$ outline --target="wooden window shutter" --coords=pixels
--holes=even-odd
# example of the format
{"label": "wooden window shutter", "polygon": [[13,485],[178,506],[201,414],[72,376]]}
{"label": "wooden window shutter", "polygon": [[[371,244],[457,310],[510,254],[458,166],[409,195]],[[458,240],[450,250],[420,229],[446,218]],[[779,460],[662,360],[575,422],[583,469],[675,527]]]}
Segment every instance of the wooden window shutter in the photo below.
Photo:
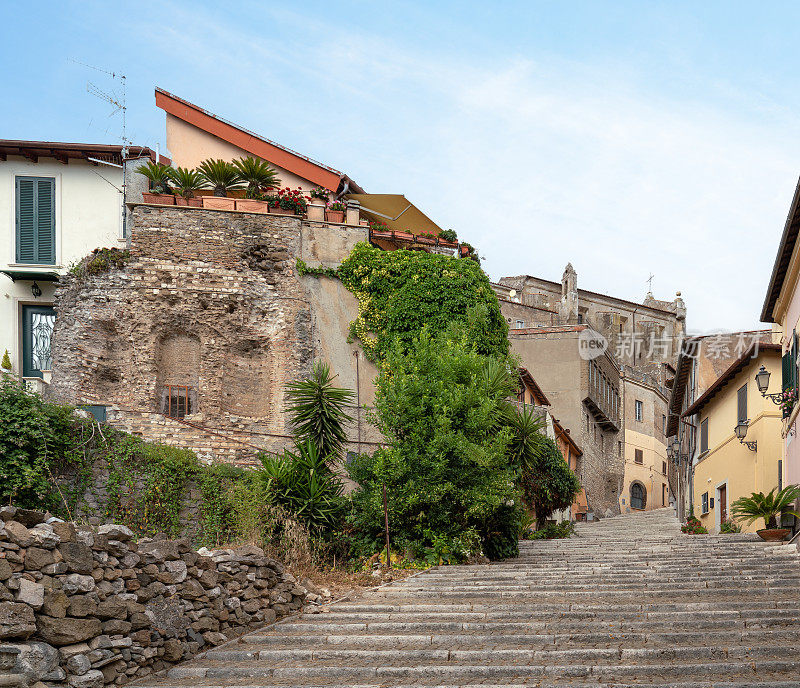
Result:
{"label": "wooden window shutter", "polygon": [[700,442],[701,446],[701,452],[704,452],[708,450],[708,419],[704,419],[701,424],[701,438]]}
{"label": "wooden window shutter", "polygon": [[54,264],[56,255],[55,244],[55,180],[51,178],[27,177],[16,177],[16,259],[18,263],[47,264]]}
{"label": "wooden window shutter", "polygon": [[747,386],[746,384],[737,390],[737,422],[745,421],[748,419],[747,410]]}

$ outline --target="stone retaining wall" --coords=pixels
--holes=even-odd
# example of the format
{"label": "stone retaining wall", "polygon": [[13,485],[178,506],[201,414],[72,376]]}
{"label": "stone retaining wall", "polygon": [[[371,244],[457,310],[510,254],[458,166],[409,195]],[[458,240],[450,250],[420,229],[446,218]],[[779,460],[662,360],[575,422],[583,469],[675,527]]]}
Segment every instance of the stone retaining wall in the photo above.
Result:
{"label": "stone retaining wall", "polygon": [[149,674],[227,640],[248,629],[273,622],[276,618],[302,608],[307,593],[280,563],[266,556],[260,548],[249,546],[234,549],[193,551],[187,540],[134,540],[132,531],[121,525],[103,525],[93,529],[59,521],[39,512],[3,507],[0,511],[0,671],[20,675],[20,682],[31,684],[40,681],[49,687],[100,688]]}

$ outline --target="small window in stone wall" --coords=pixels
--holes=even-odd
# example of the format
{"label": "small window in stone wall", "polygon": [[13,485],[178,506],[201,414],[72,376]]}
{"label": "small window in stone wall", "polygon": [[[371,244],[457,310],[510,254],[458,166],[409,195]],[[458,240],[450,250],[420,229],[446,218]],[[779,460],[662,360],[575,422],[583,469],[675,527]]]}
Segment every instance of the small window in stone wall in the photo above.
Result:
{"label": "small window in stone wall", "polygon": [[188,386],[174,385],[169,385],[164,388],[163,403],[163,414],[168,417],[175,418],[183,418],[187,415],[191,415],[193,411],[192,395]]}
{"label": "small window in stone wall", "polygon": [[643,450],[641,449],[635,449],[635,457],[634,459],[636,464],[643,464]]}

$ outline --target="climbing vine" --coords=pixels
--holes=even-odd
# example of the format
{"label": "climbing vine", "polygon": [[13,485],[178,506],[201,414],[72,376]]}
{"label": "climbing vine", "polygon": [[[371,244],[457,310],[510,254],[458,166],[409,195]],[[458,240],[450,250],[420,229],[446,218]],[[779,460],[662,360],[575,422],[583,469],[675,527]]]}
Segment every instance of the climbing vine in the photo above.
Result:
{"label": "climbing vine", "polygon": [[[397,341],[406,349],[425,324],[432,331],[441,331],[452,321],[462,321],[468,329],[468,335],[478,353],[486,355],[504,355],[508,352],[507,326],[488,278],[477,262],[434,253],[407,250],[385,251],[361,241],[338,269],[310,268],[298,260],[298,273],[336,277],[357,297],[359,304],[358,316],[350,325],[351,336],[359,339],[366,354],[373,361],[383,361],[392,342]],[[470,314],[477,309],[485,311],[486,318],[471,318]]]}

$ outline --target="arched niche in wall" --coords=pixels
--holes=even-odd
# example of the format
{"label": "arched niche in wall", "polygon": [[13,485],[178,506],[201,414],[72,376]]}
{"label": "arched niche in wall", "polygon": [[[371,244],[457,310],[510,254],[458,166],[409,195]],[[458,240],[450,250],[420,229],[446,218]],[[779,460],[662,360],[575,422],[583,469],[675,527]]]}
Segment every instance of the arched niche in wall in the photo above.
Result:
{"label": "arched niche in wall", "polygon": [[157,341],[156,354],[157,384],[157,411],[167,416],[179,418],[198,412],[198,400],[201,359],[201,343],[196,335],[184,332],[167,333]]}
{"label": "arched niche in wall", "polygon": [[223,411],[235,416],[251,418],[264,418],[270,414],[270,410],[274,410],[282,397],[282,390],[275,358],[272,354],[269,342],[261,339],[244,339],[235,343],[226,353],[224,358],[220,405]]}

